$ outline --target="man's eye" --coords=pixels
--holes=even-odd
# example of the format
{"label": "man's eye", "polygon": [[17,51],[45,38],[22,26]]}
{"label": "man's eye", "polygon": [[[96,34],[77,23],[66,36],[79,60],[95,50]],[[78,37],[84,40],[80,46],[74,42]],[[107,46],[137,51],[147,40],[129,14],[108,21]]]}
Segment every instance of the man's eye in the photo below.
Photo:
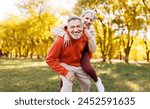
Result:
{"label": "man's eye", "polygon": [[72,26],[71,28],[73,29],[75,27]]}

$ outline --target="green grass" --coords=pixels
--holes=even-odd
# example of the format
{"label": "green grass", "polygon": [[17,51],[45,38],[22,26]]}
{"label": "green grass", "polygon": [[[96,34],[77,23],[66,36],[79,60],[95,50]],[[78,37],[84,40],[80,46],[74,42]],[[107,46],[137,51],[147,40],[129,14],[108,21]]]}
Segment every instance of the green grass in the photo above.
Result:
{"label": "green grass", "polygon": [[[0,59],[0,92],[59,92],[59,75],[50,69],[44,61],[45,60],[31,59]],[[94,63],[92,64],[97,73],[98,76],[101,77],[103,83],[105,87],[105,91],[110,92],[150,92],[150,63],[148,64],[132,64],[116,63],[110,64],[104,63],[103,65],[100,61],[99,63]],[[77,92],[81,91],[78,83],[76,79],[74,82],[73,91]],[[92,93],[97,91],[95,84],[91,78],[91,89]]]}

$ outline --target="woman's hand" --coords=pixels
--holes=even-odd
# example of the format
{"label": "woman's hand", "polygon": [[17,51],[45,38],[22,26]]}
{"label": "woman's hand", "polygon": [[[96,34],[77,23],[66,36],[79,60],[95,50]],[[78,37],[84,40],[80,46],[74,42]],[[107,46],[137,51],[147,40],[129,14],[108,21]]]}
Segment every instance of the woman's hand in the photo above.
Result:
{"label": "woman's hand", "polygon": [[92,38],[91,37],[91,33],[89,29],[85,29],[84,32],[88,39]]}
{"label": "woman's hand", "polygon": [[69,36],[67,35],[69,34],[65,34],[64,37],[64,47],[69,47],[71,44],[71,40]]}

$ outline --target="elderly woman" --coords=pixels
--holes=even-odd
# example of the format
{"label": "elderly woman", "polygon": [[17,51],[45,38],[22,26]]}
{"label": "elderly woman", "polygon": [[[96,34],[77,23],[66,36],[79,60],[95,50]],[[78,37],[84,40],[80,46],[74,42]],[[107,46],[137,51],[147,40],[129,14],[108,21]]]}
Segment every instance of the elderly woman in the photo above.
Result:
{"label": "elderly woman", "polygon": [[[104,92],[104,87],[102,83],[100,78],[98,77],[97,76],[95,71],[91,65],[90,60],[91,56],[92,56],[91,52],[95,52],[96,48],[96,42],[95,37],[96,35],[94,30],[91,26],[94,21],[96,16],[94,11],[88,9],[83,12],[81,16],[82,22],[84,26],[84,32],[88,39],[88,43],[86,45],[84,50],[82,54],[81,63],[81,65],[84,71],[95,81],[97,88],[99,92]],[[69,37],[65,31],[64,32],[64,28],[67,28],[68,27],[64,25],[60,27],[55,27],[52,32],[54,35],[55,36],[63,36],[64,38],[64,42],[65,40],[64,46],[67,47],[70,45],[71,45],[71,41]],[[61,88],[62,86],[62,81],[61,83]]]}

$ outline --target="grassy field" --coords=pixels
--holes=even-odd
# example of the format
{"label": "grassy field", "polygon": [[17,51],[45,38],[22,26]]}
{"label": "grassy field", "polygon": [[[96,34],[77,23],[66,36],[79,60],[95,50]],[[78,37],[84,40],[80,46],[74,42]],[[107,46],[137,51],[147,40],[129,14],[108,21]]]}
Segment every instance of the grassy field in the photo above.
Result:
{"label": "grassy field", "polygon": [[[59,75],[52,71],[43,60],[33,59],[0,59],[0,92],[58,92],[59,90]],[[111,64],[103,63],[103,65],[100,61],[99,63],[94,63],[92,64],[95,69],[96,70],[99,77],[101,77],[103,83],[105,87],[105,91],[108,92],[150,92],[150,63],[148,64],[133,64],[115,63]],[[77,92],[81,91],[78,82],[75,80],[74,82],[73,91]],[[92,92],[96,92],[97,90],[94,82],[91,79],[91,90]]]}

